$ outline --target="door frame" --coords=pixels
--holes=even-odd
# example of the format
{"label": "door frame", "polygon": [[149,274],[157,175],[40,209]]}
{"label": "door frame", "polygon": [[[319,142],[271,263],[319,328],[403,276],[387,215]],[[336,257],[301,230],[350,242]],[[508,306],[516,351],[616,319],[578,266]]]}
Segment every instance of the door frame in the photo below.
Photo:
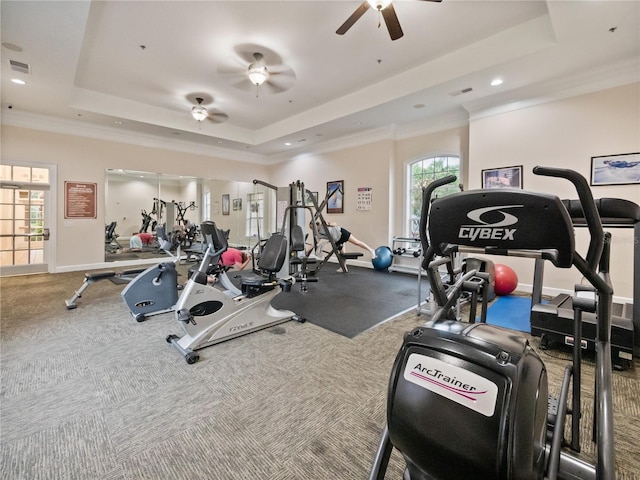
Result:
{"label": "door frame", "polygon": [[[25,167],[46,168],[49,172],[49,188],[44,190],[45,205],[44,212],[44,222],[43,227],[49,229],[49,240],[43,242],[43,264],[8,266],[4,266],[0,267],[0,277],[31,274],[36,273],[54,273],[57,265],[56,261],[57,217],[57,165],[37,162],[11,161],[3,160],[3,164],[7,165]],[[34,266],[46,265],[46,270]]]}

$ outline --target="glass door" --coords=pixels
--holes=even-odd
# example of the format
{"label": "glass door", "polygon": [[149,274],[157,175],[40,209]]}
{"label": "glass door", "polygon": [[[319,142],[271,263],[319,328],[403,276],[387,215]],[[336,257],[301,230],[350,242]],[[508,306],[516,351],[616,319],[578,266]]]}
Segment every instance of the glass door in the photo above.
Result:
{"label": "glass door", "polygon": [[52,215],[48,208],[52,177],[50,168],[39,166],[11,165],[1,165],[0,170],[0,276],[48,272],[50,258],[48,241],[50,234],[46,218]]}

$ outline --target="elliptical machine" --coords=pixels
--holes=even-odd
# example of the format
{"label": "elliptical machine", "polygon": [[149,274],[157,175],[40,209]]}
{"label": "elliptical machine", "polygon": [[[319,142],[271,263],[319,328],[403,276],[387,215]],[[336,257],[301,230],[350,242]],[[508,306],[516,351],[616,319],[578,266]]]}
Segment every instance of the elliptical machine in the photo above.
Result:
{"label": "elliptical machine", "polygon": [[[434,319],[406,334],[391,373],[387,409],[387,423],[371,471],[370,480],[383,480],[392,448],[398,449],[406,460],[405,480],[454,480],[466,478],[501,479],[615,479],[615,464],[611,376],[612,372],[610,335],[613,290],[606,272],[598,272],[599,262],[606,263],[605,236],[588,183],[579,173],[569,170],[535,166],[534,174],[563,178],[573,183],[578,193],[591,238],[585,259],[576,252],[571,218],[561,200],[555,196],[515,190],[480,190],[457,193],[434,201],[429,213],[428,227],[431,254],[446,257],[458,252],[521,256],[545,259],[560,268],[576,267],[593,289],[584,297],[583,285],[576,289],[573,363],[566,367],[557,405],[549,396],[546,367],[523,334],[483,323],[468,324],[434,315]],[[592,465],[579,458],[574,452],[579,451],[580,389],[581,312],[597,310],[597,329],[593,433],[597,448],[597,461]],[[567,415],[571,416],[571,450],[562,449]],[[573,385],[573,405],[568,407],[569,389]],[[545,227],[539,225],[543,214]]]}
{"label": "elliptical machine", "polygon": [[214,222],[208,221],[201,224],[201,232],[207,244],[207,250],[198,269],[188,281],[176,306],[176,320],[184,331],[184,336],[170,335],[165,340],[174,346],[185,358],[189,365],[198,361],[199,355],[194,351],[202,348],[279,324],[293,319],[303,323],[305,319],[288,310],[278,310],[271,306],[271,300],[282,291],[288,292],[296,280],[292,277],[279,279],[275,276],[283,266],[287,252],[287,238],[282,234],[273,234],[267,241],[261,253],[257,266],[264,275],[243,276],[241,290],[237,289],[230,280],[223,269],[218,273],[219,283],[227,290],[223,291],[207,283],[207,272],[212,264],[217,264],[221,255],[227,248],[227,240],[223,232],[217,228]]}

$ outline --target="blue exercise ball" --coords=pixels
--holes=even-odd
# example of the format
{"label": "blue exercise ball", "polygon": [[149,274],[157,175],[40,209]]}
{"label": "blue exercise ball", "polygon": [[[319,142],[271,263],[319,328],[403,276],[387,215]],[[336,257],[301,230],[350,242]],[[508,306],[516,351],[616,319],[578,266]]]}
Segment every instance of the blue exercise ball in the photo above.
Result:
{"label": "blue exercise ball", "polygon": [[386,246],[381,246],[375,249],[376,256],[372,260],[373,267],[377,270],[383,271],[387,270],[390,265],[391,267],[393,254],[390,248]]}

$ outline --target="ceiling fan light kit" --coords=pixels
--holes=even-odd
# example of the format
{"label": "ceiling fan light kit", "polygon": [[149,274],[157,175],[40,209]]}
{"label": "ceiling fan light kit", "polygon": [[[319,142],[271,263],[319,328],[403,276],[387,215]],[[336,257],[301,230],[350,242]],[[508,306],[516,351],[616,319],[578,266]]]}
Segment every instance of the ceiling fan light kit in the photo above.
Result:
{"label": "ceiling fan light kit", "polygon": [[377,10],[381,10],[387,7],[391,2],[391,0],[367,0],[367,3],[373,8]]}
{"label": "ceiling fan light kit", "polygon": [[202,121],[207,118],[208,113],[206,108],[201,106],[194,106],[192,109],[192,115],[196,121]]}
{"label": "ceiling fan light kit", "polygon": [[192,107],[192,111],[191,112],[193,117],[196,121],[201,122],[207,118],[208,114],[208,113],[207,109],[203,106],[201,104],[203,100],[202,98],[196,98],[198,105]]}
{"label": "ceiling fan light kit", "polygon": [[248,75],[250,80],[254,85],[259,86],[263,84],[268,78],[268,74],[266,66],[262,65],[251,64],[248,68]]}

